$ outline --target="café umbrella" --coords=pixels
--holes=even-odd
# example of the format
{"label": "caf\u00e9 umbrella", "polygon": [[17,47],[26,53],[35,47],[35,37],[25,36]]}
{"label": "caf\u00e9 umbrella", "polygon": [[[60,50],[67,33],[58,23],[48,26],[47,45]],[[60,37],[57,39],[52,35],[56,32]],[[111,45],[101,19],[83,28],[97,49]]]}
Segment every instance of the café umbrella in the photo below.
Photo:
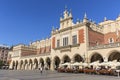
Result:
{"label": "caf\u00e9 umbrella", "polygon": [[70,65],[74,66],[82,66],[82,62],[76,62]]}

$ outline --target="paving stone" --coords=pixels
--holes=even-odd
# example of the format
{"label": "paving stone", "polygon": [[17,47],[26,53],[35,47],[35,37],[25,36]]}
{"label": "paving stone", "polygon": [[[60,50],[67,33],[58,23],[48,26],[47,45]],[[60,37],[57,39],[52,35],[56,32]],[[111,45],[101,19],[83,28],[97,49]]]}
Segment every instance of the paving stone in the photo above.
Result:
{"label": "paving stone", "polygon": [[59,73],[55,71],[54,72],[52,71],[43,71],[42,75],[39,70],[24,71],[20,70],[22,71],[18,70],[19,71],[15,70],[0,70],[0,80],[120,80],[120,76],[119,78],[116,76],[101,75],[94,75],[86,74],[82,73],[84,74],[78,73],[80,74],[70,73]]}

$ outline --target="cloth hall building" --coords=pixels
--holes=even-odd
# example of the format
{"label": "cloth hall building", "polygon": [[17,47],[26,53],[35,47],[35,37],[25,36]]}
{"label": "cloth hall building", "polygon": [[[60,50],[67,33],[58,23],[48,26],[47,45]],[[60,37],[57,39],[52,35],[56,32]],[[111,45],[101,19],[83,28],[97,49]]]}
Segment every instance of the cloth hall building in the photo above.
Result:
{"label": "cloth hall building", "polygon": [[83,62],[90,63],[98,60],[101,62],[107,61],[111,61],[115,60],[120,61],[120,16],[119,16],[114,20],[107,20],[105,17],[104,21],[97,24],[89,20],[85,14],[83,19],[84,20],[80,21],[78,19],[76,23],[73,22],[73,17],[71,11],[70,13],[67,9],[63,12],[63,16],[61,17],[60,18],[60,25],[59,29],[52,29],[51,33],[51,37],[44,40],[37,41],[33,42],[28,45],[19,44],[19,45],[14,46],[12,51],[9,52],[9,55],[11,55],[11,57],[9,60],[10,65],[9,68],[14,69],[26,70],[29,69],[37,69],[42,66],[50,69],[53,70],[58,67],[59,67],[60,64],[68,62],[72,63],[77,62]]}

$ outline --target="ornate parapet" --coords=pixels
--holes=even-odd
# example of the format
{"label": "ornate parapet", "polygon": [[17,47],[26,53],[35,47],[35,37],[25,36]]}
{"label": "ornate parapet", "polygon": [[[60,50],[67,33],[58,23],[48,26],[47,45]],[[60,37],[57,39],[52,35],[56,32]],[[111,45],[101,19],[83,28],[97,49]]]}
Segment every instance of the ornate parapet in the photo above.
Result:
{"label": "ornate parapet", "polygon": [[13,52],[12,57],[19,57],[31,55],[36,55],[37,51],[37,50],[35,46],[28,46],[21,44],[13,47]]}
{"label": "ornate parapet", "polygon": [[26,58],[29,57],[27,58],[32,57],[44,56],[49,56],[51,54],[49,53],[43,53],[43,54],[31,55],[23,56],[20,58]]}

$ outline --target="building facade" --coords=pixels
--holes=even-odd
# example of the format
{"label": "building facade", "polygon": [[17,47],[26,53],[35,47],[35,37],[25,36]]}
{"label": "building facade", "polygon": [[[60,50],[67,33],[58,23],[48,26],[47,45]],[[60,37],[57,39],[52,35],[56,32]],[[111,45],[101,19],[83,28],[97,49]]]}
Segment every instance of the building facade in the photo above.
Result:
{"label": "building facade", "polygon": [[72,63],[77,62],[84,62],[88,63],[93,62],[99,60],[100,62],[118,60],[116,61],[120,61],[120,16],[118,16],[116,20],[108,20],[105,18],[103,22],[97,24],[93,22],[88,19],[86,13],[82,21],[77,20],[77,21],[75,24],[73,21],[73,17],[71,12],[66,9],[65,10],[62,17],[60,17],[60,25],[59,29],[55,29],[53,28],[51,32],[51,37],[44,40],[37,41],[30,43],[27,47],[27,45],[20,44],[16,46],[14,46],[12,51],[9,52],[10,55],[11,53],[11,60],[9,68],[14,69],[25,69],[23,70],[30,69],[37,69],[42,66],[52,70],[56,69],[60,64],[68,62]]}
{"label": "building facade", "polygon": [[7,65],[7,61],[8,53],[10,50],[10,48],[9,47],[4,45],[0,45],[0,59],[4,65]]}

